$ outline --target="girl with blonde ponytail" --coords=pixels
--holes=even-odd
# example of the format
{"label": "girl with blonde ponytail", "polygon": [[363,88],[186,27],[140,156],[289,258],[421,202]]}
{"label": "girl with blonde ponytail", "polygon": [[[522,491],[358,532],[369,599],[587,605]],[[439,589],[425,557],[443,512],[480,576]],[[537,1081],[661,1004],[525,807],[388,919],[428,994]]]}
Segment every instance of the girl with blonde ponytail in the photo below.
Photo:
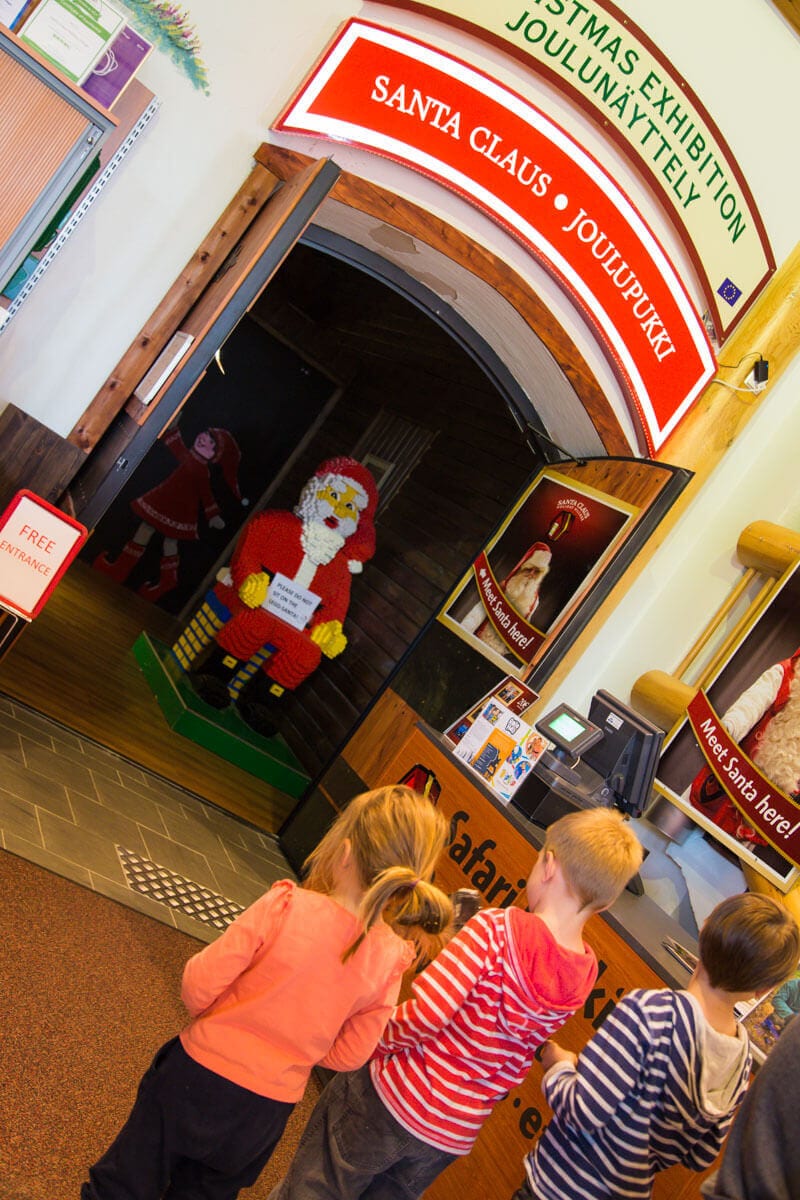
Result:
{"label": "girl with blonde ponytail", "polygon": [[425,957],[435,954],[452,919],[452,905],[449,897],[431,883],[438,857],[444,848],[449,830],[443,817],[430,801],[404,785],[392,785],[364,793],[352,800],[304,863],[306,889],[333,894],[335,870],[343,853],[349,854],[362,893],[358,912],[362,928],[354,943],[345,950],[343,962],[353,954],[375,922],[383,918],[400,937],[413,939]]}
{"label": "girl with blonde ponytail", "polygon": [[449,898],[432,884],[433,870],[447,840],[447,823],[428,800],[405,786],[390,786],[358,795],[338,817],[306,862],[304,885],[282,879],[243,913],[217,939],[188,961],[183,974],[182,997],[192,1019],[179,1036],[162,1046],[143,1078],[130,1116],[110,1149],[91,1169],[81,1191],[82,1200],[158,1200],[167,1191],[172,1200],[234,1200],[242,1187],[252,1187],[272,1153],[295,1103],[302,1097],[312,1067],[318,1064],[339,1072],[355,1070],[370,1058],[396,1003],[403,975],[415,958],[435,952],[453,916]]}

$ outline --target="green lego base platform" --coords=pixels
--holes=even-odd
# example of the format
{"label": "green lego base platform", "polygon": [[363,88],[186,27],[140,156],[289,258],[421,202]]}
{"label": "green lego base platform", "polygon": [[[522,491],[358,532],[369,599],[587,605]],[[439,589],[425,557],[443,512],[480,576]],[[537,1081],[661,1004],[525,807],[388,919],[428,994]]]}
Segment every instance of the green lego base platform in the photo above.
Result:
{"label": "green lego base platform", "polygon": [[259,735],[244,723],[234,706],[219,710],[207,705],[194,691],[166,645],[142,633],[133,645],[133,653],[170,727],[181,735],[295,798],[302,796],[310,781],[310,777],[279,734],[268,738]]}

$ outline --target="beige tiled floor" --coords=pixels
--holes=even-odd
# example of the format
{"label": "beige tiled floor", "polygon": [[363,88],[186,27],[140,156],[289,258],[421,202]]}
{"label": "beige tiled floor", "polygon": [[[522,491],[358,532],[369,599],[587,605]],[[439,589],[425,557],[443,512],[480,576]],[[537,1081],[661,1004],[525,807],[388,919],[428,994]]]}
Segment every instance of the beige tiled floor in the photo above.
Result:
{"label": "beige tiled floor", "polygon": [[183,881],[189,881],[208,898],[222,897],[236,907],[249,905],[276,879],[293,875],[273,834],[266,834],[5,696],[0,695],[0,847],[208,942],[220,931],[209,922],[189,915],[184,904],[174,907],[133,889],[117,848],[122,847]]}

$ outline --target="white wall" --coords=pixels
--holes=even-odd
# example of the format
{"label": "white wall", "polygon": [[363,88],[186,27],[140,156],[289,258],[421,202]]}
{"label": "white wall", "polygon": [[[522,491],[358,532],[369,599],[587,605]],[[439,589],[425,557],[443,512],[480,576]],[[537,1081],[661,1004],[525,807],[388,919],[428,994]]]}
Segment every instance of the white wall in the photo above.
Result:
{"label": "white wall", "polygon": [[[142,68],[141,79],[161,99],[160,115],[0,338],[0,406],[10,401],[62,434],[67,433],[251,168],[254,148],[270,137],[269,126],[342,20],[353,15],[431,32],[429,20],[376,5],[317,0],[287,6],[272,0],[242,0],[229,7],[212,0],[190,0],[187,9],[200,39],[211,86],[209,97],[195,89],[167,56],[155,51]],[[765,405],[727,458],[564,685],[564,696],[580,703],[600,684],[625,696],[635,676],[652,666],[671,668],[724,595],[738,571],[732,555],[740,528],[758,517],[791,524],[800,517],[800,500],[792,456],[797,439],[800,363],[770,389]],[[707,106],[742,165],[780,263],[798,240],[797,197],[800,192],[800,167],[790,142],[800,55],[800,40],[768,2],[738,0],[733,16],[728,0],[623,0],[621,6],[661,47]],[[675,239],[632,172],[601,145],[598,132],[546,87],[526,76],[521,66],[485,50],[485,60],[541,103],[623,177],[663,237]],[[424,198],[462,227],[485,231],[476,214],[441,190],[399,168],[362,155],[359,168],[415,199]],[[441,45],[476,55],[477,42],[440,27],[434,37]],[[526,256],[504,236],[503,244],[516,269],[525,271]],[[346,160],[344,149],[315,145],[312,150]],[[311,143],[296,138],[298,149],[312,153]],[[597,348],[587,346],[587,357],[597,363]]]}
{"label": "white wall", "polygon": [[764,520],[800,530],[800,478],[795,460],[800,430],[800,363],[796,363],[775,389],[703,489],[651,559],[644,574],[621,601],[597,638],[561,686],[564,699],[580,708],[600,685],[626,700],[635,678],[652,668],[672,672],[709,619],[725,599],[744,569],[734,555],[740,532],[753,521]]}

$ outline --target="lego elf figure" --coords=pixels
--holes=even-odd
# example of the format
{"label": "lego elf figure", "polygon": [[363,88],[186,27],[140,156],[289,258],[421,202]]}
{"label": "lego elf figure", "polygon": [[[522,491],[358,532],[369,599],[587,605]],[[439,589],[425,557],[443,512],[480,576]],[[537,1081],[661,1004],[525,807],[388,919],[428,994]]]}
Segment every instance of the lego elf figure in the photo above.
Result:
{"label": "lego elf figure", "polygon": [[[173,650],[180,664],[189,670],[193,687],[202,700],[221,709],[235,701],[243,719],[265,735],[275,730],[263,700],[293,690],[317,668],[323,655],[334,659],[348,643],[342,627],[349,606],[351,578],[375,552],[374,518],[379,496],[371,472],[352,458],[338,457],[323,462],[305,486],[294,511],[268,510],[253,515],[242,530],[229,568]],[[215,631],[210,655],[195,653],[207,634],[209,624]],[[268,695],[257,683],[262,673],[268,682]]]}
{"label": "lego elf figure", "polygon": [[123,584],[139,561],[154,534],[160,534],[163,540],[158,579],[142,584],[137,593],[153,602],[177,586],[179,566],[179,542],[199,540],[198,516],[201,508],[211,529],[223,529],[226,525],[211,487],[210,464],[219,463],[226,482],[235,498],[245,505],[249,502],[241,498],[238,481],[238,471],[241,455],[237,442],[227,429],[212,428],[198,434],[191,448],[186,447],[178,427],[166,433],[163,443],[179,464],[165,480],[131,502],[131,511],[140,518],[140,525],[115,559],[111,560],[105,550],[93,562],[94,568]]}

